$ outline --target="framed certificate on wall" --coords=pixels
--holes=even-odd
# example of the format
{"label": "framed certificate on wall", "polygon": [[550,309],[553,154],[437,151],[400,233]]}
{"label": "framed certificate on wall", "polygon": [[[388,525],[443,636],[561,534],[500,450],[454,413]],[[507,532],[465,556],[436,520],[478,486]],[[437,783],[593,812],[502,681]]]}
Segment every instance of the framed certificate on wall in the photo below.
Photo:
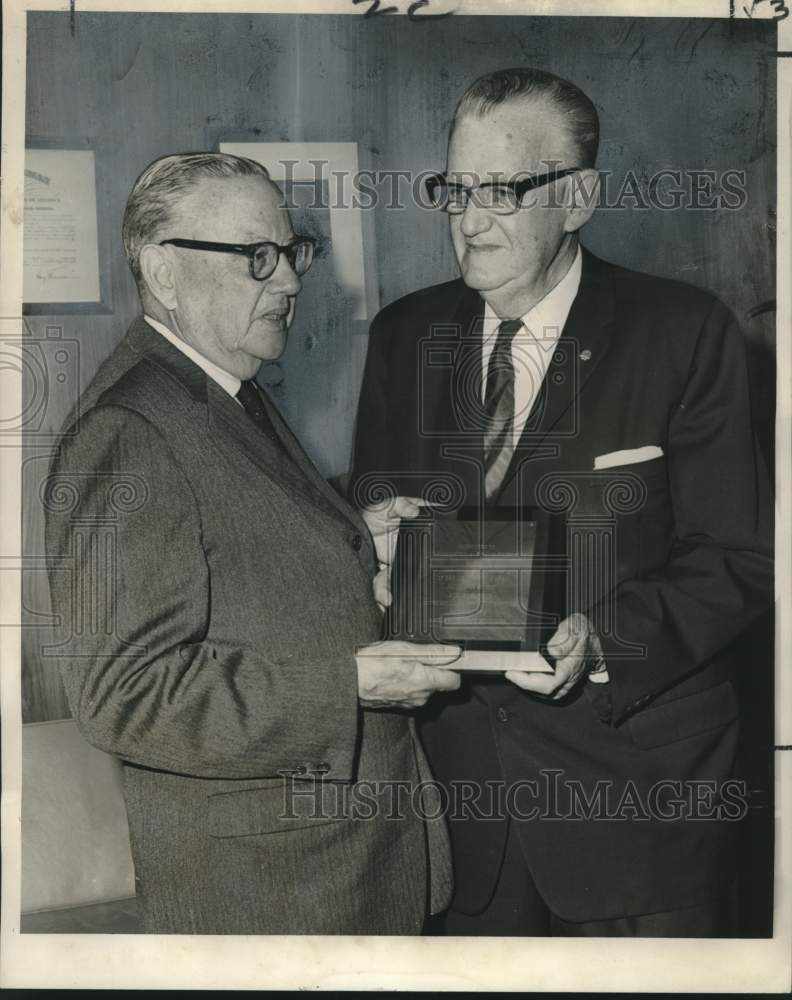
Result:
{"label": "framed certificate on wall", "polygon": [[109,311],[107,269],[108,256],[101,243],[98,213],[96,155],[88,140],[29,140],[25,151],[24,200],[23,300],[25,314],[40,314]]}

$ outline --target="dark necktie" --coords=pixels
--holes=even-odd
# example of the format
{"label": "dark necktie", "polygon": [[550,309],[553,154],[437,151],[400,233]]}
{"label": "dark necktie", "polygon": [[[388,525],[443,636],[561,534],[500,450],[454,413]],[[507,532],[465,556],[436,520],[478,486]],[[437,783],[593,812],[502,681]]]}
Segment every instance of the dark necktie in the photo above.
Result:
{"label": "dark necktie", "polygon": [[275,430],[271,420],[265,409],[260,390],[255,380],[242,381],[236,396],[251,419],[269,438],[272,442],[285,452]]}
{"label": "dark necktie", "polygon": [[514,436],[515,396],[514,392],[515,374],[512,356],[512,340],[523,325],[522,320],[508,320],[499,325],[495,344],[488,363],[484,407],[486,415],[484,438],[485,494],[488,503],[496,498],[503,481],[514,451]]}

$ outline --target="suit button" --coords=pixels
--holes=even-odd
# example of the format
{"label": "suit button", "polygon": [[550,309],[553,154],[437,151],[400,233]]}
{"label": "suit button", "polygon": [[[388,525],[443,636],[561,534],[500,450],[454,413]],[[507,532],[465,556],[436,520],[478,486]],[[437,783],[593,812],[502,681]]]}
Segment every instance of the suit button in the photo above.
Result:
{"label": "suit button", "polygon": [[352,536],[351,541],[351,545],[354,551],[358,551],[361,549],[363,542],[362,536],[358,533],[357,533]]}
{"label": "suit button", "polygon": [[506,710],[502,707],[498,709],[496,714],[499,721],[504,723],[508,722],[508,714]]}

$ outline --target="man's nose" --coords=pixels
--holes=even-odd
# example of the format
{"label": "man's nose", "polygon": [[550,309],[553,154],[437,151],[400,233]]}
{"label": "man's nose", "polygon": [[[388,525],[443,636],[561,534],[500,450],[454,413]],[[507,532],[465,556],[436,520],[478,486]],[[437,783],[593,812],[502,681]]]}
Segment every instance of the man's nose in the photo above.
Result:
{"label": "man's nose", "polygon": [[297,295],[302,287],[302,281],[290,264],[285,254],[281,253],[275,270],[264,284],[267,291],[271,293],[292,296]]}
{"label": "man's nose", "polygon": [[470,238],[488,230],[491,225],[491,218],[487,210],[477,206],[472,198],[469,199],[461,216],[460,227],[462,233],[466,238]]}

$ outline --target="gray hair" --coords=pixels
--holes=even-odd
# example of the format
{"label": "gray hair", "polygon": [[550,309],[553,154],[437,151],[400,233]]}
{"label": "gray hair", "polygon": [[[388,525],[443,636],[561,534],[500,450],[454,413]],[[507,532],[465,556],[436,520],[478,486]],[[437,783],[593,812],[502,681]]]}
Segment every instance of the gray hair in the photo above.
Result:
{"label": "gray hair", "polygon": [[498,71],[482,76],[467,88],[456,107],[452,121],[451,132],[464,115],[485,116],[490,110],[507,101],[525,98],[543,99],[552,103],[558,112],[562,123],[576,147],[579,159],[578,167],[594,167],[599,143],[599,118],[594,104],[576,85],[551,73],[533,68],[513,68]]}
{"label": "gray hair", "polygon": [[250,159],[223,153],[198,152],[167,155],[152,162],[137,179],[127,202],[122,225],[122,236],[127,259],[139,288],[144,288],[140,265],[140,253],[143,246],[164,237],[172,224],[178,202],[202,180],[208,178],[224,178],[240,176],[259,176],[269,180],[269,174],[265,167]]}

